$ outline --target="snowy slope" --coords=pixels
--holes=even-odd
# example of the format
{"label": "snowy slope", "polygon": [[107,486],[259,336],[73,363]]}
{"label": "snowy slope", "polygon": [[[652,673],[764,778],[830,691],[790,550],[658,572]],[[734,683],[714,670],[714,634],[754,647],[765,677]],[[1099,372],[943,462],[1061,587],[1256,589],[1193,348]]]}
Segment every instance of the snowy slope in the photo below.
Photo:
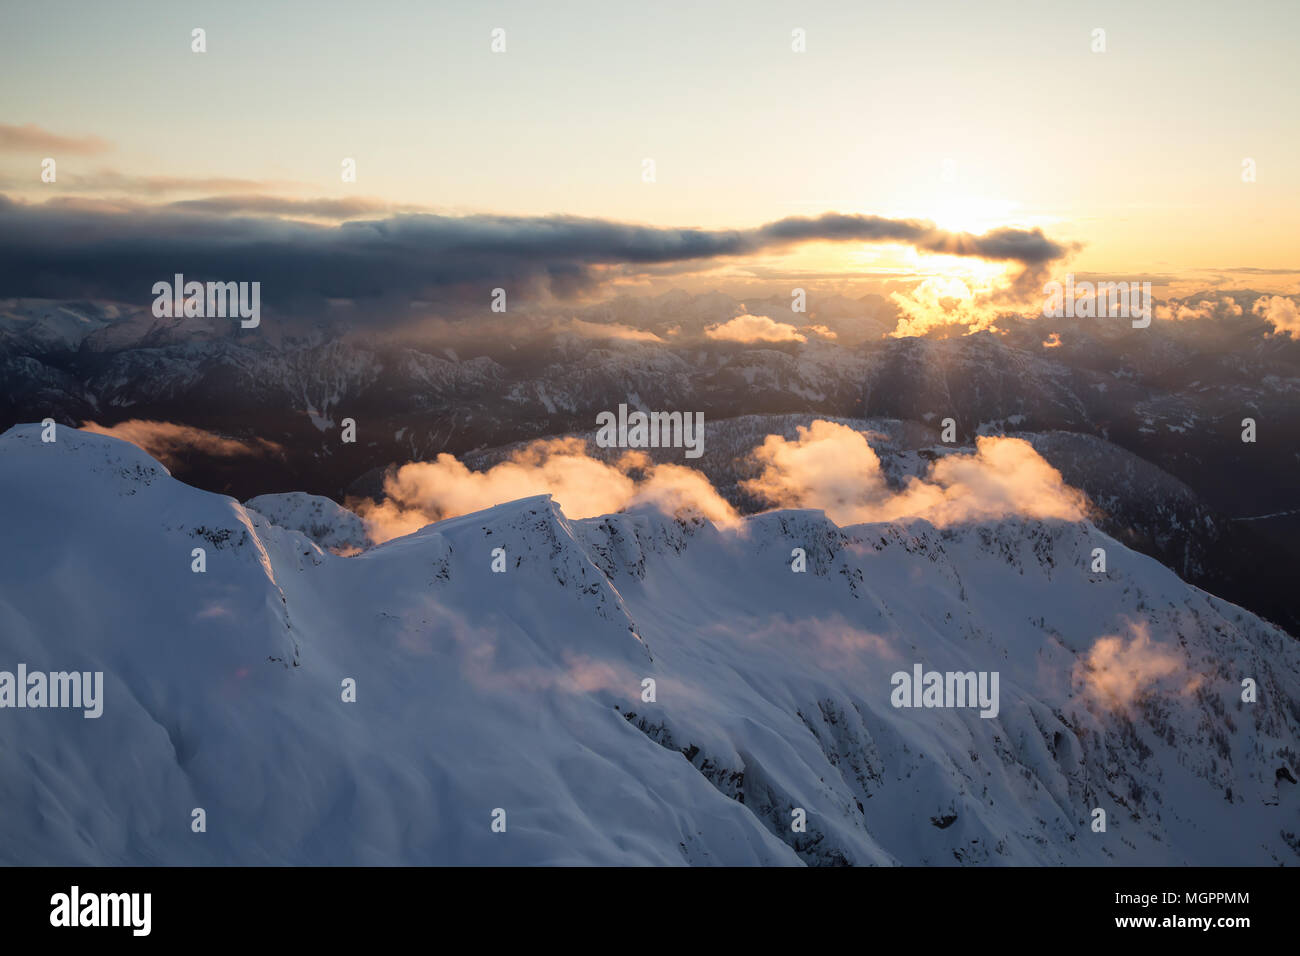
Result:
{"label": "snowy slope", "polygon": [[86,337],[109,326],[120,318],[118,307],[84,302],[74,303],[39,300],[0,300],[0,336],[8,334],[23,342],[31,353],[40,354],[48,351],[75,350]]}
{"label": "snowy slope", "polygon": [[[1297,730],[1300,723],[1300,647],[1288,636],[1082,524],[1017,520],[941,531],[922,521],[837,529],[818,511],[777,512],[748,518],[737,532],[648,510],[571,522],[544,496],[449,520],[346,559],[228,499],[183,486],[134,445],[65,428],[46,445],[37,426],[19,426],[0,436],[0,670],[104,670],[104,716],[85,720],[79,711],[0,709],[0,863],[920,864],[1298,863]],[[890,674],[913,667],[1000,672],[1000,713],[891,707]],[[1107,549],[1109,573],[1088,571],[1092,548]],[[1164,663],[1149,681],[1129,681],[1150,657]],[[791,548],[807,549],[808,573],[790,572]],[[1241,678],[1258,682],[1258,703],[1240,703]],[[1096,642],[1115,635],[1119,655],[1108,663]],[[1108,811],[1107,833],[1088,827],[1095,806]],[[807,833],[791,832],[791,809],[807,811]],[[206,548],[206,573],[191,571],[192,548]],[[191,832],[191,811],[206,810],[207,832]],[[491,831],[493,809],[506,810],[507,832]],[[356,702],[340,699],[343,679],[356,680]],[[504,548],[506,573],[492,572],[493,548]],[[656,680],[656,702],[642,702],[643,679]]]}
{"label": "snowy slope", "polygon": [[260,495],[245,502],[246,507],[266,517],[270,522],[283,528],[300,531],[321,547],[331,552],[349,554],[363,550],[368,544],[364,524],[360,517],[327,498],[299,492]]}

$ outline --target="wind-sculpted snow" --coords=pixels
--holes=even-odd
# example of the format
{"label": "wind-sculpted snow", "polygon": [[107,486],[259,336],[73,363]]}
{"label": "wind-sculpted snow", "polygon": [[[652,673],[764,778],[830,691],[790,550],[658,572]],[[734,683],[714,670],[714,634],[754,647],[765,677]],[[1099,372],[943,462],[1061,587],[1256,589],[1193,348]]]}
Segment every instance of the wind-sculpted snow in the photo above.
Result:
{"label": "wind-sculpted snow", "polygon": [[[667,516],[649,507],[572,521],[545,495],[440,522],[352,557],[340,557],[232,500],[184,486],[133,445],[64,428],[47,444],[39,426],[18,426],[0,437],[0,670],[103,671],[103,716],[89,720],[76,710],[0,708],[0,862],[62,864],[1272,864],[1300,862],[1297,731],[1300,721],[1300,648],[1283,632],[1193,587],[1084,522],[1017,518],[936,527],[920,519],[838,528],[819,511],[772,511],[721,529],[695,515]],[[998,673],[997,715],[974,708],[894,707],[891,678],[920,664],[925,670]],[[1106,549],[1108,571],[1090,570],[1097,547]],[[193,809],[206,811],[206,833],[191,830]],[[1107,831],[1092,831],[1093,809],[1106,810]],[[1257,685],[1257,702],[1241,701],[1245,678]],[[506,811],[506,833],[491,830],[495,809]],[[193,571],[193,549],[204,548],[206,570]],[[791,829],[796,810],[806,811],[806,831]],[[344,680],[355,680],[356,702],[344,701]],[[802,548],[807,571],[791,571]]]}
{"label": "wind-sculpted snow", "polygon": [[350,554],[359,552],[369,545],[361,518],[329,499],[300,492],[260,495],[246,502],[247,507],[260,513],[277,526],[300,531],[321,547],[334,553]]}

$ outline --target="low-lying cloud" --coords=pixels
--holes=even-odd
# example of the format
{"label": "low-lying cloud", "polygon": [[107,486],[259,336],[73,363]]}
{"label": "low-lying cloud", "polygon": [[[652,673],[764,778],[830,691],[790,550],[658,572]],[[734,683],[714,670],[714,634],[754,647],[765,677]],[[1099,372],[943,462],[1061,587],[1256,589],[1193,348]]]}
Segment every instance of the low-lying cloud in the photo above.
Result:
{"label": "low-lying cloud", "polygon": [[742,314],[728,321],[706,328],[705,334],[708,339],[745,343],[766,342],[772,343],[787,342],[805,342],[808,338],[793,324],[778,322],[766,316]]}
{"label": "low-lying cloud", "polygon": [[653,332],[618,323],[601,323],[574,318],[560,327],[560,331],[572,333],[586,339],[599,340],[613,340],[657,343],[662,344],[664,339]]}
{"label": "low-lying cloud", "polygon": [[1155,307],[1155,318],[1175,321],[1190,321],[1237,318],[1243,315],[1243,308],[1231,295],[1212,295],[1188,300],[1172,299]]}
{"label": "low-lying cloud", "polygon": [[1002,291],[985,293],[973,291],[959,278],[929,277],[909,289],[891,293],[890,298],[900,311],[900,319],[890,335],[896,338],[922,336],[937,330],[960,330],[961,334],[969,334],[992,329],[1003,313],[1002,302]]}
{"label": "low-lying cloud", "polygon": [[800,426],[796,440],[770,434],[753,455],[762,468],[760,476],[740,483],[746,491],[779,508],[820,508],[839,526],[919,516],[941,526],[970,520],[994,520],[1011,515],[1077,521],[1087,516],[1087,501],[1082,493],[1066,484],[1058,471],[1042,458],[1029,443],[1017,438],[979,436],[974,453],[951,453],[932,463],[924,477],[909,476],[900,490],[890,488],[877,455],[864,435],[845,425],[817,419],[808,427]]}
{"label": "low-lying cloud", "polygon": [[[938,525],[1019,515],[1043,519],[1080,520],[1086,516],[1087,500],[1024,441],[1012,438],[980,437],[974,453],[954,453],[935,462],[923,478],[910,478],[900,490],[887,484],[879,459],[864,435],[844,425],[818,420],[800,429],[795,441],[771,434],[752,454],[763,469],[758,477],[741,483],[746,490],[778,508],[819,508],[840,526],[920,516]],[[427,524],[526,497],[549,493],[569,517],[582,518],[612,513],[639,504],[651,504],[668,513],[697,512],[719,525],[733,525],[739,518],[702,472],[682,465],[653,463],[643,452],[628,452],[612,465],[588,455],[584,440],[574,437],[537,440],[485,471],[474,471],[450,454],[439,455],[435,461],[407,463],[386,476],[382,501],[367,500],[351,505],[366,523],[369,536],[376,544],[418,530]]]}
{"label": "low-lying cloud", "polygon": [[110,426],[102,426],[92,421],[84,422],[80,427],[83,431],[118,438],[137,446],[169,468],[175,467],[186,455],[195,453],[222,458],[273,455],[283,454],[281,445],[262,439],[243,440],[227,438],[197,427],[162,421],[133,419]]}
{"label": "low-lying cloud", "polygon": [[1073,675],[1076,684],[1090,697],[1108,709],[1126,708],[1151,689],[1167,681],[1172,681],[1170,688],[1181,693],[1195,689],[1199,680],[1188,676],[1186,662],[1182,653],[1171,646],[1163,646],[1152,641],[1147,625],[1139,623],[1132,626],[1132,637],[1127,640],[1117,635],[1108,635],[1097,639],[1086,656],[1076,664]]}
{"label": "low-lying cloud", "polygon": [[714,489],[706,476],[694,469],[672,464],[653,464],[643,452],[628,452],[612,465],[587,454],[585,440],[569,437],[534,441],[485,471],[473,471],[451,454],[440,454],[434,462],[411,462],[386,475],[383,501],[364,501],[352,506],[365,522],[369,536],[376,544],[415,531],[434,521],[469,513],[530,496],[550,494],[568,517],[581,518],[613,513],[638,504],[652,504],[669,513],[692,510],[721,525],[736,521],[735,511]]}
{"label": "low-lying cloud", "polygon": [[1294,338],[1300,338],[1300,311],[1295,300],[1289,296],[1274,295],[1258,298],[1253,305],[1252,311],[1272,324],[1277,333],[1288,333]]}

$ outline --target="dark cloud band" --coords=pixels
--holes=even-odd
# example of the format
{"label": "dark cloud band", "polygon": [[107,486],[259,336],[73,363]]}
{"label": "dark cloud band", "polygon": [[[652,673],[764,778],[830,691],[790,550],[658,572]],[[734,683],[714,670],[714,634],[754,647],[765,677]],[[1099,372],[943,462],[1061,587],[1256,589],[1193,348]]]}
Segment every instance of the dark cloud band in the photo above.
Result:
{"label": "dark cloud band", "polygon": [[0,295],[51,298],[92,298],[148,304],[152,283],[178,272],[196,280],[261,281],[264,302],[281,308],[312,307],[329,298],[389,302],[453,299],[462,294],[482,295],[485,284],[544,290],[563,297],[598,285],[603,268],[634,272],[640,267],[701,264],[713,259],[743,256],[810,241],[907,243],[920,250],[1018,263],[1030,271],[1070,251],[1036,230],[1000,229],[981,235],[946,232],[927,222],[829,213],[817,218],[789,217],[748,231],[662,228],[567,216],[536,217],[411,215],[319,225],[261,215],[221,215],[194,203],[124,208],[73,201],[24,204],[0,196]]}

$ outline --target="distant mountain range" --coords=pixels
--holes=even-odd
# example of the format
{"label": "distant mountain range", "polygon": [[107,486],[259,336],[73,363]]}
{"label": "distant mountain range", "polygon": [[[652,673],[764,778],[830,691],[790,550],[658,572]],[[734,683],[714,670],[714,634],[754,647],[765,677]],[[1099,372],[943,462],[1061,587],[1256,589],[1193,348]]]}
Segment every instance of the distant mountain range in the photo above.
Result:
{"label": "distant mountain range", "polygon": [[[787,300],[750,300],[674,292],[654,297],[627,297],[580,309],[463,319],[421,339],[381,337],[344,329],[264,327],[246,331],[225,320],[158,320],[147,312],[91,303],[12,302],[0,314],[0,426],[45,419],[110,426],[131,419],[171,422],[261,444],[246,455],[210,454],[200,446],[176,448],[167,461],[178,478],[244,499],[270,492],[298,491],[343,501],[350,495],[378,495],[386,467],[449,452],[470,461],[488,461],[514,443],[552,435],[592,432],[596,414],[624,403],[646,409],[703,411],[706,419],[706,457],[698,466],[744,511],[757,507],[734,487],[740,459],[770,430],[784,433],[811,416],[894,423],[902,444],[884,454],[936,453],[941,419],[954,418],[959,445],[984,432],[1027,436],[1044,456],[1099,504],[1101,527],[1133,547],[1153,555],[1190,580],[1300,634],[1300,608],[1286,570],[1300,565],[1300,344],[1249,312],[1254,293],[1238,293],[1246,307],[1240,317],[1157,320],[1147,330],[1109,319],[1005,319],[1002,334],[888,339],[897,311],[882,297],[811,299],[808,314],[792,314]],[[740,343],[708,339],[707,330],[745,311],[804,329],[804,341]],[[357,422],[355,445],[338,440],[344,417]],[[1242,419],[1257,422],[1258,442],[1241,442]]]}

